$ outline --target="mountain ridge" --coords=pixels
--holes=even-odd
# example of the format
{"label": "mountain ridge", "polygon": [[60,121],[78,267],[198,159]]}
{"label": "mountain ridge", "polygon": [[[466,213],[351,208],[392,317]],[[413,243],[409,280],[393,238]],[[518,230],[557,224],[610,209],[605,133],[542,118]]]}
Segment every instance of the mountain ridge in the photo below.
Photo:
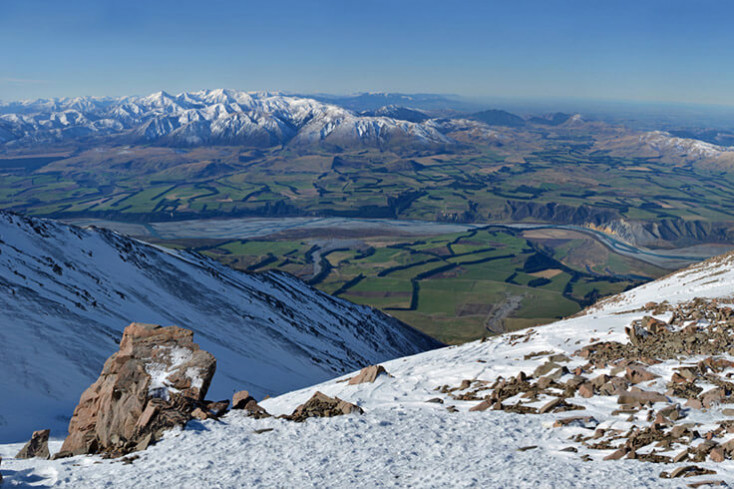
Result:
{"label": "mountain ridge", "polygon": [[[284,273],[255,274],[235,271],[200,255],[158,248],[106,230],[77,228],[50,221],[0,212],[0,325],[0,355],[4,360],[4,371],[0,379],[0,431],[3,441],[21,438],[41,424],[62,431],[82,390],[96,377],[124,327],[132,321],[181,326],[195,331],[197,343],[217,356],[219,372],[211,390],[212,396],[226,398],[235,390],[247,389],[259,397],[280,392],[372,363],[438,346],[436,341],[381,312],[331,297]],[[24,409],[18,410],[17,400],[24,399]]]}

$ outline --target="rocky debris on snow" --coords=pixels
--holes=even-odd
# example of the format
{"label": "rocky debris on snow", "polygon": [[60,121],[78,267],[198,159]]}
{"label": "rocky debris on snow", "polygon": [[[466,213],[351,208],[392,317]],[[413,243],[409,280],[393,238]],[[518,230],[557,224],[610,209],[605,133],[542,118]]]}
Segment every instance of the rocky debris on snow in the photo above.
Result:
{"label": "rocky debris on snow", "polygon": [[349,379],[348,384],[351,385],[355,385],[363,383],[374,383],[378,376],[383,375],[389,375],[382,365],[371,365],[361,369],[358,375]]}
{"label": "rocky debris on snow", "polygon": [[83,393],[69,425],[69,434],[62,446],[60,456],[100,453],[113,457],[144,449],[151,443],[160,439],[164,431],[176,426],[183,426],[190,420],[194,411],[201,417],[206,417],[209,411],[204,398],[215,371],[216,359],[194,343],[192,331],[174,326],[166,327],[140,323],[133,323],[124,330],[119,350],[106,361],[100,377]]}
{"label": "rocky debris on snow", "polygon": [[[2,473],[0,471],[0,485],[2,485],[3,479]],[[0,457],[0,466],[2,463],[2,457]]]}
{"label": "rocky debris on snow", "polygon": [[[719,463],[734,459],[734,420],[721,417],[731,415],[734,409],[722,409],[727,403],[734,404],[734,363],[722,355],[734,355],[734,313],[732,308],[715,300],[697,299],[674,307],[667,303],[646,305],[641,311],[669,317],[667,321],[648,315],[634,321],[626,330],[629,342],[600,341],[596,338],[577,352],[575,361],[562,354],[548,351],[526,354],[524,359],[538,362],[531,375],[521,371],[513,377],[490,379],[466,379],[457,386],[441,386],[435,389],[455,400],[478,401],[469,411],[501,410],[522,414],[541,414],[546,415],[585,408],[574,403],[573,398],[587,399],[604,395],[617,403],[618,407],[609,416],[623,416],[628,424],[624,429],[613,429],[589,416],[559,418],[552,424],[556,428],[585,428],[571,439],[589,449],[606,451],[605,460],[632,459],[654,463],[705,462]],[[687,422],[692,410],[715,410],[721,419],[705,424]],[[694,466],[685,466],[662,477],[685,477],[703,475],[716,472]],[[680,362],[671,373],[661,377],[655,368],[666,361],[665,372],[672,371],[669,362]]]}
{"label": "rocky debris on snow", "polygon": [[31,438],[18,453],[14,458],[21,459],[29,459],[34,458],[49,459],[50,455],[48,445],[48,441],[50,433],[50,430],[46,429],[33,432]]}
{"label": "rocky debris on snow", "polygon": [[330,417],[353,413],[363,414],[363,410],[359,406],[340,399],[337,397],[332,398],[318,391],[307,401],[307,402],[297,407],[295,411],[290,415],[281,416],[282,418],[297,422],[301,422],[311,417]]}
{"label": "rocky debris on snow", "polygon": [[238,392],[233,395],[232,408],[234,410],[244,410],[248,415],[257,419],[263,418],[272,416],[264,409],[260,406],[254,398],[250,395],[248,391],[244,390]]}

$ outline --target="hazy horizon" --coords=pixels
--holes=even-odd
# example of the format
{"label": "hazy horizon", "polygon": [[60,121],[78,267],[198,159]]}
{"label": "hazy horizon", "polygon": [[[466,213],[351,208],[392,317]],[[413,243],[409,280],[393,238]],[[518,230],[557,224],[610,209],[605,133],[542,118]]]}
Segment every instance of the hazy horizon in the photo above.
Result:
{"label": "hazy horizon", "polygon": [[164,0],[156,2],[129,1],[122,4],[84,0],[67,1],[31,0],[23,3],[0,3],[0,42],[13,48],[0,51],[0,99],[5,101],[72,96],[117,96],[165,90],[171,92],[189,91],[204,87],[228,87],[296,93],[337,93],[380,92],[456,94],[466,97],[538,99],[569,97],[594,100],[734,105],[734,96],[729,89],[734,78],[734,69],[725,63],[734,40],[728,22],[734,6],[708,1],[693,3],[680,1],[618,2],[606,5],[573,0],[560,5],[534,0],[519,2],[466,2],[456,6],[440,2],[297,2],[290,0],[255,5],[227,0],[209,2]]}

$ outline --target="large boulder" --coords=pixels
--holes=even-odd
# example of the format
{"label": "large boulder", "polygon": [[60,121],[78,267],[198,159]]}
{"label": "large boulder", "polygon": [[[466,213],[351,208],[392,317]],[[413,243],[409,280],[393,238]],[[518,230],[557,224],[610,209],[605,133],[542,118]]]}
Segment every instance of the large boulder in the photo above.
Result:
{"label": "large boulder", "polygon": [[46,429],[44,430],[34,431],[31,438],[15,457],[17,459],[26,459],[35,458],[48,459],[50,456],[48,445],[50,430]]}
{"label": "large boulder", "polygon": [[99,453],[117,456],[147,447],[149,443],[157,441],[166,429],[187,424],[193,410],[204,405],[203,401],[216,368],[216,359],[193,342],[193,332],[176,326],[164,327],[141,323],[133,323],[124,330],[119,350],[106,361],[100,376],[83,394],[69,424],[69,434],[63,444],[60,456]]}

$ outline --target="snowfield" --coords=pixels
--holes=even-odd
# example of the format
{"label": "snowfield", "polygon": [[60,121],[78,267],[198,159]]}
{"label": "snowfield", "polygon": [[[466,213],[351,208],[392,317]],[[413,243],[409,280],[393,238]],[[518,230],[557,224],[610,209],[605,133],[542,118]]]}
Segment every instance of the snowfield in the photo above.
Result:
{"label": "snowfield", "polygon": [[[465,379],[493,380],[535,370],[545,360],[531,355],[545,349],[570,356],[569,370],[586,362],[572,353],[598,338],[626,341],[624,328],[641,316],[640,309],[649,301],[677,303],[701,297],[731,301],[734,290],[734,255],[726,255],[694,266],[601,303],[583,315],[531,330],[424,353],[381,363],[392,376],[381,376],[373,383],[350,385],[342,381],[350,375],[263,401],[261,405],[274,415],[288,413],[318,390],[361,405],[366,414],[314,419],[299,424],[275,418],[255,420],[236,410],[217,421],[192,422],[183,430],[173,431],[131,464],[89,456],[52,461],[9,459],[21,445],[0,446],[7,484],[63,487],[369,487],[617,488],[624,487],[687,487],[688,483],[710,480],[734,481],[734,463],[730,460],[721,463],[705,462],[695,464],[718,472],[714,475],[675,479],[660,479],[659,474],[690,463],[657,464],[632,460],[602,461],[612,450],[590,450],[568,438],[589,431],[583,423],[554,429],[553,422],[563,416],[593,416],[601,427],[625,429],[631,424],[623,417],[609,414],[618,406],[614,396],[574,397],[573,402],[587,408],[573,413],[528,415],[497,411],[468,412],[478,401],[458,401],[436,390],[443,385],[457,386]],[[707,411],[692,412],[686,421],[702,423],[702,428],[723,416],[716,406]],[[666,361],[649,368],[656,373],[670,372],[678,362]],[[662,379],[644,383],[647,390],[666,391]],[[685,358],[682,363],[693,363],[701,358]],[[443,403],[426,401],[438,397]]]}

